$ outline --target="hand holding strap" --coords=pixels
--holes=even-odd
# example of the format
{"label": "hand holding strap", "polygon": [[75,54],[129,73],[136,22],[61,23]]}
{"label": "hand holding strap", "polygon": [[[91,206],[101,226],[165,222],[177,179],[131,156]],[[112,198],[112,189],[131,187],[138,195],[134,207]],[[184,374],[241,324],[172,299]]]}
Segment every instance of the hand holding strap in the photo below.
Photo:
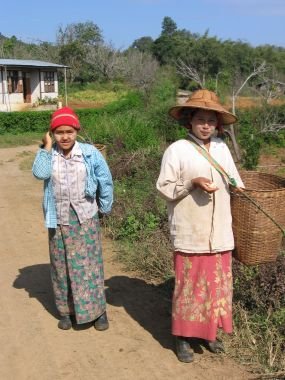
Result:
{"label": "hand holding strap", "polygon": [[189,141],[194,148],[213,166],[227,181],[228,183],[234,187],[237,187],[237,183],[235,179],[236,178],[231,177],[217,161],[211,156],[207,150],[202,147],[193,139],[191,135],[189,135]]}

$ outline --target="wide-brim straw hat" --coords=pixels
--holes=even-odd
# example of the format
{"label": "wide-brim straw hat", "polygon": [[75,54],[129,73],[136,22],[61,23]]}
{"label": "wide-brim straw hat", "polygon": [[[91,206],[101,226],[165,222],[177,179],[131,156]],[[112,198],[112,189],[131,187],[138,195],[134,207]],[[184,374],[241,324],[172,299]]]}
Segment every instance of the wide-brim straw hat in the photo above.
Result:
{"label": "wide-brim straw hat", "polygon": [[189,97],[185,103],[170,108],[169,113],[174,119],[179,120],[183,117],[182,112],[185,109],[200,109],[214,111],[219,113],[222,125],[227,125],[235,123],[237,121],[237,117],[224,108],[220,103],[220,101],[216,94],[213,92],[205,89],[201,89],[196,91]]}

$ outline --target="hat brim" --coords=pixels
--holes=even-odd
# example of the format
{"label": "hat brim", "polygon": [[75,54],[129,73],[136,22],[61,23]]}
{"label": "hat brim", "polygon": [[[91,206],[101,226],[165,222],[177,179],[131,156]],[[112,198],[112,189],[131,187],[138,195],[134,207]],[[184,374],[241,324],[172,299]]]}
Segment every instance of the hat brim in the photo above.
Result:
{"label": "hat brim", "polygon": [[177,120],[180,120],[182,116],[181,114],[183,109],[199,109],[212,111],[217,112],[220,116],[222,125],[226,125],[233,124],[237,121],[237,117],[222,107],[214,105],[212,106],[196,105],[192,105],[188,104],[190,105],[181,105],[170,108],[169,113],[170,116]]}

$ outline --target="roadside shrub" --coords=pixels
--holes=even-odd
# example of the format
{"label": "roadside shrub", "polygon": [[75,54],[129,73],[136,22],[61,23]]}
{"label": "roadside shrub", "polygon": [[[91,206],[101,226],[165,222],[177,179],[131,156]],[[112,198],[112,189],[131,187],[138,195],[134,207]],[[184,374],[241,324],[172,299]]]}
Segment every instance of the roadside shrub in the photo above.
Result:
{"label": "roadside shrub", "polygon": [[285,346],[285,255],[281,254],[275,263],[264,264],[259,266],[247,267],[234,260],[233,265],[234,291],[234,315],[235,327],[234,334],[229,343],[236,357],[240,357],[251,364],[257,357],[259,362],[265,369],[267,368],[271,371],[283,370],[285,363],[284,351]]}
{"label": "roadside shrub", "polygon": [[[259,373],[263,374],[265,379],[267,378],[265,374],[269,372],[275,372],[268,375],[270,379],[281,379],[283,371],[285,367],[284,344],[284,335],[274,320],[274,314],[270,310],[266,313],[261,314],[257,312],[253,313],[249,313],[240,303],[234,303],[233,307],[234,325],[234,331],[232,335],[224,337],[229,347],[228,354],[237,359],[237,358],[243,363],[250,364],[252,369]],[[284,308],[280,311],[284,316]],[[276,372],[276,378],[274,375]]]}
{"label": "roadside shrub", "polygon": [[5,133],[18,134],[29,132],[42,132],[46,131],[49,125],[51,112],[49,111],[28,111],[26,112],[0,112],[0,135]]}
{"label": "roadside shrub", "polygon": [[267,312],[269,308],[274,311],[280,308],[285,308],[285,256],[280,254],[276,262],[250,267],[246,267],[235,260],[233,267],[233,272],[235,280],[235,300],[248,310],[251,311],[260,310],[258,311]]}
{"label": "roadside shrub", "polygon": [[110,152],[120,149],[121,153],[125,151],[134,151],[141,148],[153,147],[159,144],[159,137],[157,132],[151,127],[151,123],[144,119],[140,110],[120,112],[113,115],[106,113],[100,115],[89,119],[89,126],[85,125],[80,134],[84,138],[89,141],[107,144]]}
{"label": "roadside shrub", "polygon": [[[0,112],[0,135],[5,133],[18,134],[29,132],[45,132],[49,126],[50,118],[53,111],[29,111],[21,112],[15,111],[17,112]],[[137,92],[133,92],[116,102],[110,104],[103,108],[93,109],[82,109],[76,110],[79,116],[81,123],[84,127],[92,129],[98,124],[97,122],[98,118],[103,117],[107,114],[111,117],[115,114],[126,112],[131,109],[133,110],[141,106],[142,102],[141,96]]]}
{"label": "roadside shrub", "polygon": [[[147,239],[131,242],[127,239],[120,240],[118,243],[120,249],[118,253],[118,259],[122,262],[126,269],[138,272],[146,280],[153,283],[160,284],[164,281],[168,280],[173,277],[173,262],[172,253],[169,241],[165,237],[161,230],[157,229],[147,236]],[[171,294],[167,293],[167,295],[170,299]]]}
{"label": "roadside shrub", "polygon": [[158,131],[158,133],[161,139],[166,142],[172,142],[186,135],[185,129],[178,124],[168,113],[170,107],[176,104],[177,78],[169,68],[165,68],[164,71],[159,72],[159,74],[151,92],[146,111],[147,118],[151,124],[151,127]]}
{"label": "roadside shrub", "polygon": [[255,169],[258,164],[262,143],[262,139],[260,135],[254,126],[249,127],[249,125],[243,124],[240,130],[239,137],[239,141],[241,148],[243,152],[242,159],[242,164],[245,169],[250,170]]}
{"label": "roadside shrub", "polygon": [[106,227],[112,237],[118,241],[120,245],[119,260],[123,261],[127,268],[134,270],[138,270],[143,274],[144,278],[152,281],[162,279],[169,277],[172,272],[172,262],[171,247],[169,239],[166,208],[165,202],[159,196],[155,188],[156,180],[160,166],[162,154],[164,146],[152,148],[142,148],[133,152],[126,152],[122,155],[120,150],[116,152],[110,157],[109,164],[114,178],[115,188],[115,197],[116,201],[111,214],[106,221]]}

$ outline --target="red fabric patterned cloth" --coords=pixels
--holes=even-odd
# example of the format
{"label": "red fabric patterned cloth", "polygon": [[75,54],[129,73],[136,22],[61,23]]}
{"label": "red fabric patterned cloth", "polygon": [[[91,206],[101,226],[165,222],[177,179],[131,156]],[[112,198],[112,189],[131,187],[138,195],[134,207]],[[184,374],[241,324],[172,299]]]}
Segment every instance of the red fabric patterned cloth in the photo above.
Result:
{"label": "red fabric patterned cloth", "polygon": [[202,338],[206,340],[213,341],[216,339],[217,329],[221,328],[227,333],[232,333],[232,295],[233,291],[232,282],[232,260],[231,251],[216,253],[218,254],[207,254],[191,256],[188,254],[174,251],[175,285],[172,307],[172,334],[178,336]]}

